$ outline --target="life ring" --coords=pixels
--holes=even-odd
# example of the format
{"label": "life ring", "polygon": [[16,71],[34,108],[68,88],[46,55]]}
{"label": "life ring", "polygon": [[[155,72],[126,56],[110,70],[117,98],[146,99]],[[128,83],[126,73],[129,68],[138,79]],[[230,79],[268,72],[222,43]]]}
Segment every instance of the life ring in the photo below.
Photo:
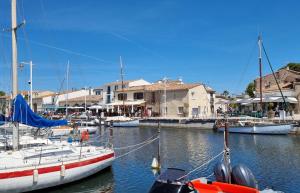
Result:
{"label": "life ring", "polygon": [[81,134],[81,141],[88,141],[89,139],[89,135],[88,131],[83,131]]}

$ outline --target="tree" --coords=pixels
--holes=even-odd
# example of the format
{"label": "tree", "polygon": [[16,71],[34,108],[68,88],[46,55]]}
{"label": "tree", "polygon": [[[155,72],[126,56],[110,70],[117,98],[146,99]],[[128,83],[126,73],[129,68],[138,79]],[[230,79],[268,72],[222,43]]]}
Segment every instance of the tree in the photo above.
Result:
{"label": "tree", "polygon": [[290,70],[292,70],[300,72],[300,63],[289,63],[283,67],[282,68],[282,69],[285,68],[289,67]]}
{"label": "tree", "polygon": [[246,95],[247,94],[251,97],[253,98],[255,96],[254,92],[255,90],[255,86],[253,82],[249,83],[247,87],[245,93],[246,91]]}
{"label": "tree", "polygon": [[0,91],[0,96],[5,96],[6,93],[4,91]]}
{"label": "tree", "polygon": [[226,97],[229,96],[229,91],[225,90],[224,90],[222,94],[222,95]]}

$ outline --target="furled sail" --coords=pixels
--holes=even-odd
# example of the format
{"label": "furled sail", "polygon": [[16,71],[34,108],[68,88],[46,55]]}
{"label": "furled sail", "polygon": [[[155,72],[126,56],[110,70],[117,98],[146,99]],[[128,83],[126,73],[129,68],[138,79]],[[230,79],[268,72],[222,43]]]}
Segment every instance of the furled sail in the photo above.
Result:
{"label": "furled sail", "polygon": [[31,110],[29,106],[25,100],[22,95],[18,94],[14,100],[12,108],[13,112],[11,117],[13,122],[18,122],[27,125],[39,128],[48,127],[59,126],[64,125],[68,125],[67,120],[49,120],[42,117],[38,115]]}

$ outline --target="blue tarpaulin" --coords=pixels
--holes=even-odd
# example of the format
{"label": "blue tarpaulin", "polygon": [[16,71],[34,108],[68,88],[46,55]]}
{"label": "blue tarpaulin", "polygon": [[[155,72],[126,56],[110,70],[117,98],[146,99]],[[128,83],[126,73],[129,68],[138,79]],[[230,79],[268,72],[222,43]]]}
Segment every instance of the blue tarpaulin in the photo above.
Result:
{"label": "blue tarpaulin", "polygon": [[25,100],[22,95],[18,94],[14,100],[13,107],[12,106],[13,112],[12,117],[12,121],[17,122],[31,126],[39,128],[48,127],[59,126],[64,125],[68,125],[67,120],[49,120],[42,117],[38,115],[31,110],[29,106]]}

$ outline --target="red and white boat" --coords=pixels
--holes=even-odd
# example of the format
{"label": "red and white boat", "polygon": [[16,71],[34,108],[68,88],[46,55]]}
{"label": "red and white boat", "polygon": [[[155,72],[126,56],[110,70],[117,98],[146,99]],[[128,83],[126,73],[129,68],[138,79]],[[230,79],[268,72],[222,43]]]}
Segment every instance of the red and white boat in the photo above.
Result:
{"label": "red and white boat", "polygon": [[24,192],[46,188],[60,185],[76,181],[94,174],[106,168],[111,166],[115,156],[114,152],[111,148],[99,147],[73,142],[74,143],[60,142],[50,144],[38,147],[24,148],[17,151],[5,151],[0,153],[0,193],[13,193]]}
{"label": "red and white boat", "polygon": [[18,92],[18,86],[17,68],[18,64],[17,57],[17,30],[21,25],[17,25],[16,0],[11,0],[12,28],[12,87],[12,95],[14,98],[11,109],[12,113],[10,119],[12,123],[11,127],[12,133],[11,138],[4,137],[5,141],[0,143],[6,150],[0,150],[0,193],[15,193],[31,191],[60,185],[76,181],[94,174],[112,165],[112,161],[116,158],[114,152],[110,145],[98,147],[87,143],[89,137],[86,131],[81,137],[81,142],[53,141],[35,136],[27,138],[20,137],[19,123],[27,125],[36,128],[51,128],[58,126],[67,125],[67,120],[48,120],[36,114],[32,111],[23,97]]}

